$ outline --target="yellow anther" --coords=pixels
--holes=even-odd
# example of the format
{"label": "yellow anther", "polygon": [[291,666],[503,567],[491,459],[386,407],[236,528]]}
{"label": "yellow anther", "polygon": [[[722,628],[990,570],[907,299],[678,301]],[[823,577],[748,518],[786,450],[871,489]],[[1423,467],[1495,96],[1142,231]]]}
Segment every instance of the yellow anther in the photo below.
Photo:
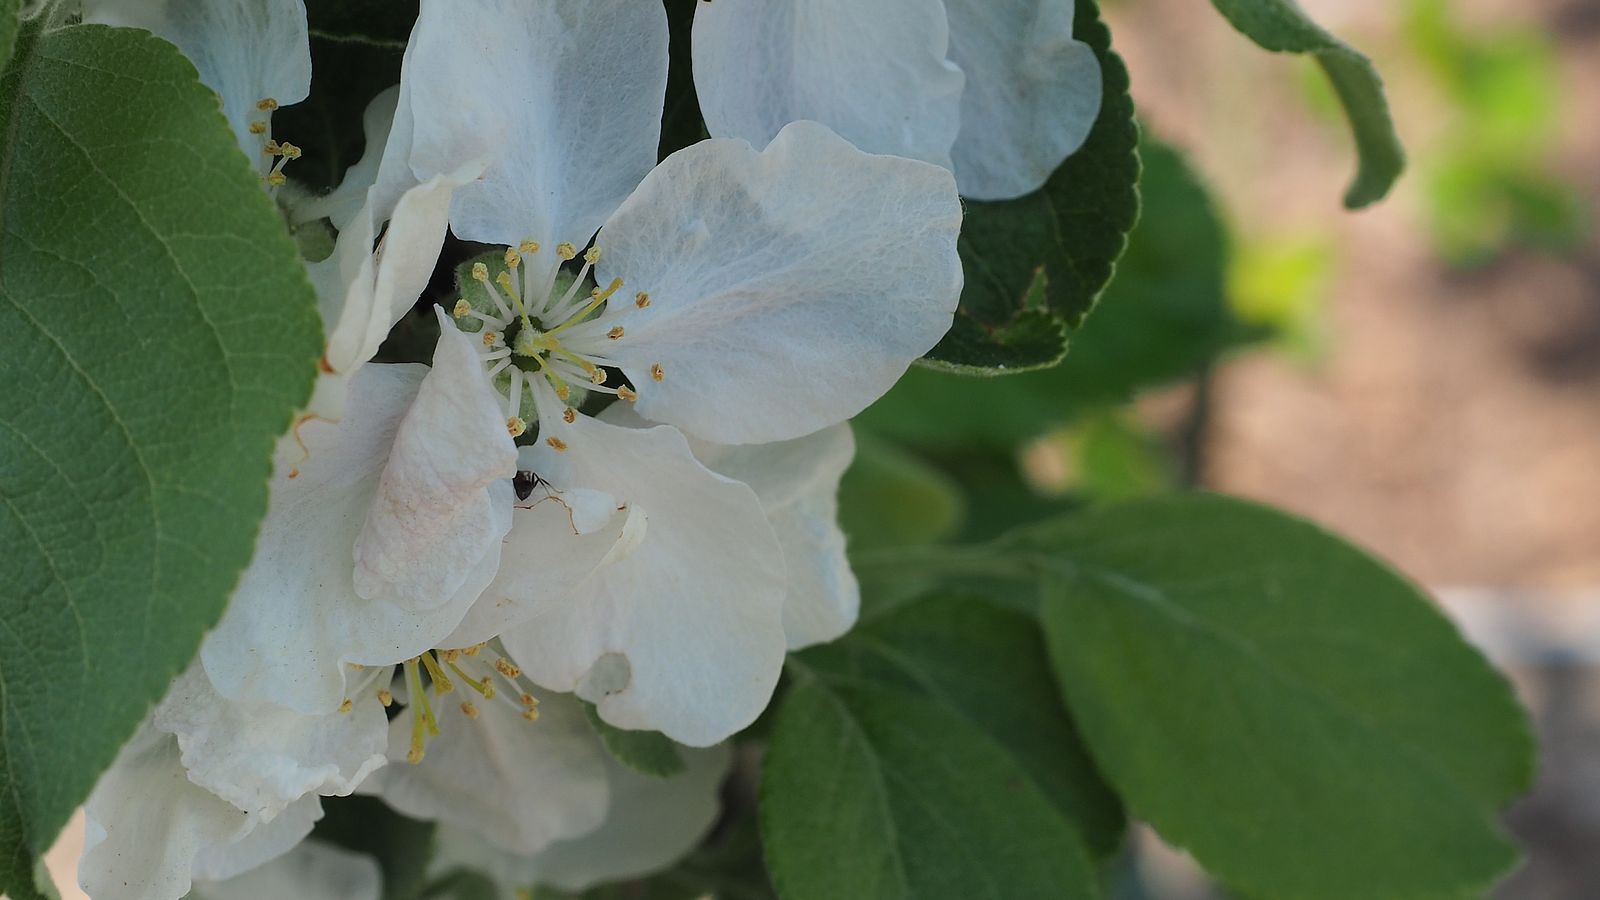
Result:
{"label": "yellow anther", "polygon": [[454,685],[434,658],[431,653],[425,653],[420,656],[420,660],[432,679],[435,693],[442,694],[454,692]]}
{"label": "yellow anther", "polygon": [[515,679],[521,675],[521,669],[505,658],[500,658],[495,661],[495,669],[504,676],[510,679]]}
{"label": "yellow anther", "polygon": [[251,121],[248,126],[248,131],[254,135],[262,135],[266,133],[267,129],[267,123],[260,121]]}
{"label": "yellow anther", "polygon": [[539,705],[539,700],[530,693],[521,693],[520,700],[521,704],[526,708],[533,708]]}
{"label": "yellow anther", "polygon": [[479,709],[470,701],[465,701],[460,706],[461,712],[470,719],[476,720],[479,715]]}
{"label": "yellow anther", "polygon": [[564,410],[562,415],[563,419],[566,423],[571,424],[575,422],[577,415],[576,411],[570,407],[569,407]]}
{"label": "yellow anther", "polygon": [[558,452],[564,452],[567,448],[567,444],[559,438],[553,436],[546,439],[546,443]]}
{"label": "yellow anther", "polygon": [[269,185],[276,187],[286,184],[286,178],[280,171],[274,171],[269,173],[266,179]]}
{"label": "yellow anther", "polygon": [[263,146],[263,152],[269,156],[278,156],[281,151],[280,146],[276,140],[268,139]]}
{"label": "yellow anther", "polygon": [[482,334],[481,339],[483,343],[486,347],[493,347],[500,343],[502,339],[502,335],[499,331],[487,330]]}
{"label": "yellow anther", "polygon": [[366,667],[362,664],[358,663],[346,663],[352,670],[357,671],[361,671]]}
{"label": "yellow anther", "polygon": [[587,250],[584,255],[585,262],[591,265],[596,264],[599,260],[601,256],[601,250],[597,245]]}
{"label": "yellow anther", "polygon": [[519,249],[523,254],[536,253],[540,250],[540,245],[537,241],[529,240],[524,240],[519,244]]}
{"label": "yellow anther", "polygon": [[661,364],[659,362],[652,365],[649,373],[653,381],[660,382],[664,380],[664,370]]}
{"label": "yellow anther", "polygon": [[540,714],[538,709],[535,707],[524,710],[521,715],[526,721],[533,722],[538,721]]}
{"label": "yellow anther", "polygon": [[618,396],[622,399],[629,402],[633,402],[637,401],[638,397],[637,393],[629,387],[625,385],[618,387],[617,392]]}
{"label": "yellow anther", "polygon": [[527,431],[527,422],[520,417],[514,416],[507,419],[507,429],[510,436],[514,438],[519,437]]}
{"label": "yellow anther", "polygon": [[648,307],[650,304],[650,295],[646,292],[640,292],[636,294],[635,301],[636,308],[642,309]]}
{"label": "yellow anther", "polygon": [[510,268],[516,268],[520,263],[520,254],[517,249],[508,247],[504,255],[504,263]]}
{"label": "yellow anther", "polygon": [[467,316],[472,310],[471,305],[464,299],[458,299],[452,309],[452,315],[457,319]]}
{"label": "yellow anther", "polygon": [[420,763],[424,757],[424,747],[419,743],[411,746],[406,758],[409,763],[415,765]]}
{"label": "yellow anther", "polygon": [[607,337],[611,340],[617,340],[623,337],[625,332],[623,326],[619,325],[610,329],[607,333]]}
{"label": "yellow anther", "polygon": [[489,279],[488,270],[486,264],[478,262],[473,264],[471,272],[472,278],[481,283],[487,283]]}
{"label": "yellow anther", "polygon": [[353,708],[353,700],[350,698],[345,698],[338,708],[338,713],[349,713]]}
{"label": "yellow anther", "polygon": [[391,706],[394,698],[391,692],[387,689],[380,689],[377,693],[377,697],[383,707],[387,708]]}
{"label": "yellow anther", "polygon": [[463,654],[469,657],[476,657],[486,645],[485,643],[479,643],[463,649]]}
{"label": "yellow anther", "polygon": [[575,258],[577,254],[577,249],[572,243],[563,241],[558,244],[556,250],[558,256],[565,261],[569,261]]}
{"label": "yellow anther", "polygon": [[449,649],[447,650],[439,651],[438,655],[440,659],[447,663],[454,663],[459,660],[461,653],[461,649]]}
{"label": "yellow anther", "polygon": [[493,683],[490,677],[485,676],[479,684],[480,692],[487,700],[492,700],[496,698],[497,693]]}
{"label": "yellow anther", "polygon": [[598,369],[593,369],[589,376],[592,383],[598,386],[605,385],[607,378],[606,373],[602,370]]}
{"label": "yellow anther", "polygon": [[560,400],[564,402],[570,399],[570,389],[566,384],[562,383],[555,386],[555,392]]}
{"label": "yellow anther", "polygon": [[261,111],[272,111],[278,109],[279,104],[273,97],[267,97],[257,101],[256,108]]}
{"label": "yellow anther", "polygon": [[287,160],[294,160],[300,158],[302,153],[301,149],[297,146],[287,142],[284,142],[279,145],[279,153]]}

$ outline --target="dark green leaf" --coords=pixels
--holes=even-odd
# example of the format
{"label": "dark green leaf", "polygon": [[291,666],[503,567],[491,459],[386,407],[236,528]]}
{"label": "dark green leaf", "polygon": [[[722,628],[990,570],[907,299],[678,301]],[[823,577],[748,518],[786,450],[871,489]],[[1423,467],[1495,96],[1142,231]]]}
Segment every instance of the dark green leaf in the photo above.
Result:
{"label": "dark green leaf", "polygon": [[0,70],[4,67],[9,60],[20,30],[20,17],[21,0],[0,0]]}
{"label": "dark green leaf", "polygon": [[1182,156],[1171,147],[1147,136],[1141,148],[1141,217],[1100,305],[1073,338],[1072,349],[1058,369],[1039,378],[1058,396],[1079,407],[1127,401],[1138,391],[1190,376],[1253,336],[1232,314],[1225,294],[1225,271],[1229,257],[1228,238],[1214,202]]}
{"label": "dark green leaf", "polygon": [[1101,305],[1073,336],[1071,350],[1056,368],[1003,379],[966,379],[915,368],[857,421],[863,426],[923,446],[981,445],[1010,447],[1088,411],[1131,399],[1138,391],[1190,375],[1253,336],[1232,315],[1224,293],[1224,272],[1229,255],[1226,235],[1214,204],[1180,155],[1160,142],[1146,139],[1142,151],[1145,164],[1140,183],[1143,210]]}
{"label": "dark green leaf", "polygon": [[1533,755],[1527,725],[1507,686],[1416,588],[1366,555],[1308,523],[1241,501],[1205,495],[1164,498],[1064,520],[1029,532],[1013,546],[1043,555],[1043,614],[1055,667],[1075,719],[1108,779],[1135,811],[1226,883],[1249,896],[1289,898],[1425,898],[1480,893],[1515,862],[1516,854],[1494,824],[1494,813],[1529,784]]}
{"label": "dark green leaf", "polygon": [[[1077,0],[1074,34],[1093,48],[1102,66],[1103,94],[1100,114],[1084,145],[1058,168],[1040,191],[1011,201],[968,203],[959,247],[967,278],[957,319],[970,319],[929,355],[929,363],[964,368],[993,368],[997,359],[1013,372],[1048,364],[1061,353],[1041,344],[1046,334],[1037,324],[1013,328],[1028,309],[1042,310],[1074,328],[1083,320],[1108,282],[1138,214],[1139,132],[1134,119],[1127,69],[1111,47],[1111,37],[1093,0]],[[973,340],[985,334],[993,337],[986,351],[975,351]]]}
{"label": "dark green leaf", "polygon": [[265,506],[273,447],[310,391],[322,342],[312,291],[280,217],[221,117],[216,98],[172,45],[139,31],[79,25],[45,34],[24,32],[0,85],[0,353],[0,543],[8,549],[0,580],[0,758],[9,788],[0,798],[0,886],[17,898],[32,896],[29,859],[43,852],[173,676],[191,659],[204,631],[217,621],[251,550]]}
{"label": "dark green leaf", "polygon": [[664,158],[674,152],[708,137],[702,120],[692,74],[690,46],[692,25],[695,8],[701,0],[665,0],[669,25],[669,69],[658,157]]}
{"label": "dark green leaf", "polygon": [[859,629],[841,642],[798,656],[798,680],[781,705],[764,770],[760,814],[771,874],[785,900],[848,898],[1092,897],[1097,893],[1086,845],[1104,853],[1116,845],[1121,823],[1120,808],[1095,773],[1051,687],[1040,635],[1030,619],[973,601],[951,598],[909,606]]}
{"label": "dark green leaf", "polygon": [[584,708],[590,722],[608,750],[619,762],[640,773],[651,777],[666,778],[685,772],[686,765],[674,742],[658,732],[625,730],[617,728],[603,721],[592,704],[584,703]]}
{"label": "dark green leaf", "polygon": [[1067,350],[1066,328],[1055,316],[1042,310],[1027,308],[1003,324],[992,326],[983,324],[971,316],[957,314],[950,330],[919,364],[931,370],[971,376],[993,376],[1020,373],[1054,366],[1062,360]]}
{"label": "dark green leaf", "polygon": [[315,825],[313,837],[358,853],[369,855],[378,861],[382,874],[383,900],[415,900],[424,896],[435,896],[426,890],[428,870],[434,853],[435,824],[412,819],[396,812],[374,797],[356,796],[344,798],[329,798],[324,800],[325,817]]}
{"label": "dark green leaf", "polygon": [[1405,155],[1389,113],[1381,79],[1369,59],[1310,20],[1293,0],[1213,0],[1213,5],[1241,32],[1268,51],[1312,54],[1327,75],[1344,108],[1354,134],[1358,155],[1358,172],[1343,200],[1348,208],[1361,208],[1384,198],[1405,167]]}

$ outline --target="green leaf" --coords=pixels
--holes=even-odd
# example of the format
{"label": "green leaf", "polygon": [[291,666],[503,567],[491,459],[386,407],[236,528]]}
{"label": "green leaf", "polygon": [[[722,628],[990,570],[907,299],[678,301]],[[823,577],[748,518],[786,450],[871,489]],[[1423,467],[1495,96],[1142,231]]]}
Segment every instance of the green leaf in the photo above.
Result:
{"label": "green leaf", "polygon": [[1370,205],[1385,197],[1405,167],[1405,154],[1391,119],[1380,76],[1369,59],[1310,20],[1293,0],[1213,0],[1213,5],[1239,31],[1268,51],[1312,54],[1325,73],[1341,101],[1354,134],[1358,156],[1358,171],[1343,200],[1352,209]]}
{"label": "green leaf", "polygon": [[411,900],[434,895],[427,890],[429,869],[435,850],[435,823],[416,820],[397,813],[375,797],[354,796],[323,799],[325,816],[315,826],[313,838],[377,859],[382,874],[383,900]]}
{"label": "green leaf", "polygon": [[10,789],[0,796],[0,886],[15,898],[32,897],[30,859],[42,853],[169,681],[192,658],[203,632],[217,621],[251,551],[266,505],[272,450],[310,391],[323,341],[313,293],[281,219],[220,114],[217,100],[175,48],[145,32],[77,25],[45,34],[26,30],[0,83],[0,358],[0,541],[7,549],[0,590],[0,764]]}
{"label": "green leaf", "polygon": [[1051,385],[1047,390],[1079,407],[1125,402],[1141,390],[1191,376],[1230,350],[1261,334],[1242,325],[1230,310],[1225,287],[1230,248],[1227,233],[1211,196],[1180,152],[1147,136],[1141,148],[1141,216],[1101,304],[1074,337],[1072,349],[1058,369],[1039,378]]}
{"label": "green leaf", "polygon": [[0,69],[3,69],[9,60],[16,43],[20,29],[21,0],[0,0]]}
{"label": "green leaf", "polygon": [[1121,811],[1094,771],[1052,689],[1040,635],[1028,618],[957,597],[909,606],[859,629],[840,642],[799,655],[794,665],[798,678],[778,711],[761,787],[760,822],[773,881],[784,900],[819,898],[920,898],[1094,897],[1097,889],[1087,846],[1103,853],[1117,845]]}
{"label": "green leaf", "polygon": [[666,778],[685,772],[686,765],[674,742],[658,732],[619,729],[603,721],[592,704],[584,703],[584,708],[590,723],[610,753],[620,762],[639,773],[656,778]]}
{"label": "green leaf", "polygon": [[[1139,137],[1125,64],[1111,48],[1111,36],[1093,0],[1077,0],[1074,24],[1075,36],[1094,49],[1102,70],[1103,96],[1099,116],[1083,146],[1059,166],[1040,191],[1009,201],[967,203],[959,248],[967,277],[955,330],[929,354],[928,363],[970,372],[975,368],[1004,369],[1014,372],[1053,364],[1065,346],[1044,343],[1052,335],[1030,320],[1029,310],[1039,310],[1075,329],[1105,288],[1138,215]],[[973,346],[988,334],[987,347]]]}
{"label": "green leaf", "polygon": [[986,445],[1008,448],[1085,413],[1130,399],[1139,391],[1191,375],[1262,331],[1245,328],[1230,311],[1224,287],[1230,245],[1215,205],[1182,156],[1163,143],[1147,138],[1142,147],[1144,166],[1140,178],[1141,216],[1101,304],[1072,337],[1072,349],[1056,368],[1000,379],[968,379],[916,367],[857,421],[861,426],[922,446]]}
{"label": "green leaf", "polygon": [[842,479],[839,494],[839,524],[849,538],[850,550],[931,543],[951,536],[959,526],[964,512],[960,490],[949,477],[902,448],[868,434],[857,434],[857,455]]}
{"label": "green leaf", "polygon": [[1230,886],[1247,895],[1280,898],[1424,898],[1480,893],[1518,859],[1494,823],[1494,812],[1529,785],[1533,754],[1528,726],[1507,685],[1414,586],[1374,560],[1311,524],[1241,501],[1202,494],[1147,501],[1062,521],[1028,532],[1012,546],[1044,555],[1043,617],[1060,685],[1097,762],[1134,811]]}

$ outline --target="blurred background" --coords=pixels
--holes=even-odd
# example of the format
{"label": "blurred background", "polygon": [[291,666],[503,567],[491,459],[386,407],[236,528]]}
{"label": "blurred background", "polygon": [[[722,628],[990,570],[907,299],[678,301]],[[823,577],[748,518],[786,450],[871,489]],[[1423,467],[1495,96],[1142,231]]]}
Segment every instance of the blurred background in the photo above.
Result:
{"label": "blurred background", "polygon": [[[1506,899],[1600,897],[1600,240],[1600,0],[1299,0],[1314,19],[1373,58],[1384,78],[1411,167],[1389,200],[1360,214],[1343,212],[1338,203],[1354,165],[1348,132],[1321,72],[1307,59],[1268,54],[1237,36],[1208,4],[1182,0],[1121,0],[1104,4],[1148,134],[1177,148],[1210,194],[1225,246],[1220,312],[1202,313],[1207,286],[1160,277],[1162,263],[1205,238],[1160,216],[1159,169],[1147,171],[1147,218],[1098,316],[1117,304],[1176,304],[1174,292],[1193,295],[1187,312],[1172,319],[1175,334],[1212,347],[1169,384],[1140,390],[1131,402],[1096,403],[1040,394],[1063,411],[1059,429],[1028,444],[1019,467],[1031,489],[1088,502],[1189,484],[1255,498],[1309,517],[1382,556],[1428,588],[1498,664],[1513,674],[1543,741],[1539,786],[1507,818],[1530,851],[1526,866],[1498,891]],[[1125,897],[1180,898],[1213,896],[1181,859],[1146,839],[1123,884]],[[1073,351],[1105,352],[1093,316]],[[926,441],[892,422],[884,432]]]}

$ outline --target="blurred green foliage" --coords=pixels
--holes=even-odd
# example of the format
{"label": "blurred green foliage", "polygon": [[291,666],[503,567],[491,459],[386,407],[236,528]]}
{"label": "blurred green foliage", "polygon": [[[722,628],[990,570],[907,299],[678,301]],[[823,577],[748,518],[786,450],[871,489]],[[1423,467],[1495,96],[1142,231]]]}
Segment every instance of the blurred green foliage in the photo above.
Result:
{"label": "blurred green foliage", "polygon": [[1410,0],[1404,12],[1403,32],[1408,49],[1414,53],[1453,108],[1454,113],[1443,133],[1425,150],[1419,159],[1431,231],[1440,255],[1455,265],[1479,265],[1518,245],[1561,252],[1581,241],[1587,229],[1583,208],[1574,189],[1551,172],[1549,157],[1561,129],[1564,106],[1552,37],[1534,28],[1500,28],[1480,34],[1462,27],[1447,0]]}

